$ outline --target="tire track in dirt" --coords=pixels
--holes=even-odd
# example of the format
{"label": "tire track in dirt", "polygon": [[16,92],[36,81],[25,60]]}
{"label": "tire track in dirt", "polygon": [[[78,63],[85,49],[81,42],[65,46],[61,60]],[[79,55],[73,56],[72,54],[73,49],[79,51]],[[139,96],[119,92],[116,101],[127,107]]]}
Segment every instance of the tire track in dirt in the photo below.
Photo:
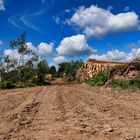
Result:
{"label": "tire track in dirt", "polygon": [[65,114],[65,104],[63,100],[62,94],[62,90],[57,86],[52,86],[54,87],[49,87],[49,89],[48,91],[46,87],[46,92],[45,89],[42,93],[43,97],[41,100],[42,100],[42,105],[41,103],[40,109],[41,109],[37,115],[35,120],[33,121],[32,128],[33,134],[35,138],[35,139],[46,140],[51,140],[58,139],[62,137],[61,131],[63,131],[64,118]]}
{"label": "tire track in dirt", "polygon": [[[118,136],[123,139],[123,137],[132,137],[136,139],[140,138],[140,128],[139,130],[140,124],[140,110],[139,108],[135,108],[131,106],[127,105],[128,104],[123,102],[125,101],[118,100],[108,97],[108,95],[102,93],[101,95],[99,92],[100,91],[89,92],[88,90],[88,95],[87,97],[87,92],[84,91],[84,88],[83,90],[75,89],[74,93],[80,92],[81,94],[80,98],[81,97],[83,96],[83,100],[87,105],[85,106],[89,106],[92,111],[96,112],[96,116],[98,116],[98,118],[98,120],[105,123],[111,124],[114,130],[117,135]],[[99,115],[103,117],[103,120],[100,120],[99,117],[100,119]]]}
{"label": "tire track in dirt", "polygon": [[22,111],[18,114],[13,117],[15,118],[11,118],[17,123],[14,123],[14,128],[12,128],[6,133],[4,133],[4,135],[2,139],[6,140],[15,139],[15,140],[19,138],[20,137],[20,139],[24,138],[25,139],[30,139],[32,140],[32,138],[25,136],[27,135],[23,133],[20,135],[20,132],[25,129],[28,129],[29,128],[31,124],[34,119],[36,113],[38,112],[37,107],[39,106],[39,102],[35,100],[33,100],[32,103],[29,104],[24,107]]}
{"label": "tire track in dirt", "polygon": [[[97,136],[98,138],[99,133],[105,129],[104,126],[103,119],[104,119],[102,114],[95,108],[92,110],[88,103],[84,101],[81,97],[82,96],[81,92],[75,92],[75,90],[73,88],[67,87],[65,91],[64,89],[64,94],[63,94],[67,103],[67,114],[65,115],[66,119],[66,122],[65,122],[69,128],[69,132],[72,137],[73,135],[73,139],[83,139],[81,140],[90,139],[95,139]],[[107,139],[110,139],[108,136]],[[86,99],[88,98],[83,97]],[[105,136],[104,139],[106,139]],[[76,136],[78,135],[79,137]],[[106,127],[108,127],[107,125]],[[78,138],[75,138],[76,137]]]}
{"label": "tire track in dirt", "polygon": [[35,95],[41,91],[41,88],[37,88],[39,89],[33,89],[28,91],[27,89],[27,92],[25,88],[22,92],[18,93],[17,93],[13,95],[13,92],[12,95],[10,97],[4,98],[6,99],[1,102],[0,103],[0,110],[1,114],[0,119],[5,118],[5,116],[11,115],[13,111],[14,112],[17,112],[23,107],[27,104],[28,100],[30,101],[30,99],[32,99],[34,95]]}
{"label": "tire track in dirt", "polygon": [[[13,103],[11,101],[8,109],[6,108],[9,112],[4,114],[0,119],[0,125],[1,131],[0,135],[0,139],[6,140],[15,139],[15,140],[19,138],[20,136],[21,140],[23,137],[24,139],[26,138],[24,134],[20,135],[20,132],[23,130],[28,128],[32,122],[36,113],[38,112],[37,109],[38,105],[39,107],[40,102],[37,100],[36,95],[40,93],[41,89],[39,87],[37,91],[35,89],[27,91],[27,93],[21,93],[24,95],[19,95],[22,97],[26,95],[26,98],[21,100],[18,102],[18,100],[22,98],[19,98],[18,99],[18,94],[16,99],[18,103],[11,104]],[[14,107],[13,108],[9,107],[10,105]],[[4,130],[4,126],[6,130],[5,132]],[[9,111],[10,110],[12,111]]]}
{"label": "tire track in dirt", "polygon": [[[1,101],[7,98],[8,97],[10,97],[14,95],[21,94],[23,93],[23,91],[29,92],[33,90],[33,88],[29,88],[25,89],[27,88],[22,88],[22,90],[20,89],[16,89],[4,90],[0,90],[0,101]],[[9,93],[10,93],[10,94],[9,95]]]}
{"label": "tire track in dirt", "polygon": [[[21,102],[20,106],[12,105],[16,107],[3,115],[6,119],[0,117],[0,139],[4,140],[69,140],[140,140],[140,104],[138,104],[138,100],[140,100],[140,95],[126,95],[118,93],[107,92],[97,88],[90,88],[86,86],[75,84],[71,84],[69,85],[55,85],[51,86],[41,87],[32,88],[32,91],[24,89],[23,92],[26,99],[18,98],[23,95],[19,92],[16,93],[12,96]],[[7,111],[10,107],[9,105]],[[29,93],[30,95],[26,94]]]}

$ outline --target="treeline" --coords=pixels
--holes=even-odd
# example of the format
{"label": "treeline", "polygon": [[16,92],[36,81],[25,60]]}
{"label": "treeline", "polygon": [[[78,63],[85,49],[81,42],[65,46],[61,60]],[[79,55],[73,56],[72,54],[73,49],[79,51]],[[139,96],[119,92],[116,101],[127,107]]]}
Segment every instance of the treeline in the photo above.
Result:
{"label": "treeline", "polygon": [[[45,74],[49,73],[50,68],[49,67],[47,61],[43,58],[40,57],[34,52],[30,49],[28,47],[26,44],[26,34],[24,33],[16,40],[12,40],[10,43],[9,47],[12,49],[17,49],[18,51],[18,56],[15,56],[11,57],[8,55],[2,54],[0,60],[0,82],[1,80],[0,87],[2,89],[18,87],[23,87],[36,85],[41,84],[47,84],[45,81]],[[24,58],[28,56],[30,58]]]}
{"label": "treeline", "polygon": [[[36,53],[36,52],[32,51],[32,48],[28,47],[26,43],[26,34],[24,33],[16,40],[12,40],[10,43],[9,47],[12,49],[16,49],[18,52],[18,57],[14,56],[12,57],[3,53],[3,55],[0,55],[0,89],[6,89],[22,87],[30,87],[35,86],[50,85],[52,81],[56,79],[57,78],[62,78],[66,81],[69,82],[78,80],[76,79],[77,71],[81,68],[82,68],[84,64],[82,60],[66,62],[59,64],[58,69],[54,66],[49,67],[47,60]],[[113,67],[113,69],[106,70],[99,73],[86,81],[87,82],[92,86],[104,86],[108,85],[114,88],[119,87],[127,89],[140,89],[140,59],[136,59],[128,65],[122,66]],[[137,74],[131,78],[129,78],[129,73],[134,75],[136,71]]]}
{"label": "treeline", "polygon": [[[18,57],[11,57],[8,55],[1,55],[0,60],[0,89],[8,89],[18,87],[27,87],[39,85],[46,85],[50,84],[51,80],[56,79],[54,78],[60,77],[67,81],[71,81],[75,80],[76,73],[77,71],[83,64],[82,60],[78,61],[65,62],[60,64],[58,70],[57,70],[55,66],[53,66],[49,67],[49,66],[46,59],[42,57],[41,57],[30,49],[26,44],[26,34],[24,33],[16,40],[12,40],[10,43],[9,47],[12,49],[17,49],[18,51]],[[28,58],[25,57],[29,56],[28,57]]]}
{"label": "treeline", "polygon": [[78,61],[65,62],[60,64],[59,65],[58,73],[59,77],[63,78],[65,81],[70,81],[68,82],[72,81],[75,81],[76,79],[77,70],[81,68],[80,67],[84,64],[82,60],[78,60]]}

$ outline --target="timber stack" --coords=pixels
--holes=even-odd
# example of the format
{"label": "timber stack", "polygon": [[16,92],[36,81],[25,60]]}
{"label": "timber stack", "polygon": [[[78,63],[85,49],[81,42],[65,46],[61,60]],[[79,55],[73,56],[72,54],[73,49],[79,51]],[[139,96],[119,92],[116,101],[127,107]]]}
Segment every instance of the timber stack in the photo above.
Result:
{"label": "timber stack", "polygon": [[76,77],[78,81],[82,82],[86,81],[91,78],[95,75],[102,71],[113,68],[115,66],[121,65],[125,65],[129,63],[122,62],[118,62],[106,61],[102,61],[94,59],[89,59],[78,71]]}

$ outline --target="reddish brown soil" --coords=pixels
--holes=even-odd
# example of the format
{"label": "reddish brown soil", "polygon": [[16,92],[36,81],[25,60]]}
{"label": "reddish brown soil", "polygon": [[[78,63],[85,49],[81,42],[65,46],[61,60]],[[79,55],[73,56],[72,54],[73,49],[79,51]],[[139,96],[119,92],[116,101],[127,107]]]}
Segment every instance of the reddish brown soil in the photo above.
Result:
{"label": "reddish brown soil", "polygon": [[140,93],[130,93],[122,90],[118,90],[114,91],[107,89],[91,88],[84,85],[73,84],[67,85],[58,84],[51,86],[30,88],[0,91],[0,140],[140,140]]}

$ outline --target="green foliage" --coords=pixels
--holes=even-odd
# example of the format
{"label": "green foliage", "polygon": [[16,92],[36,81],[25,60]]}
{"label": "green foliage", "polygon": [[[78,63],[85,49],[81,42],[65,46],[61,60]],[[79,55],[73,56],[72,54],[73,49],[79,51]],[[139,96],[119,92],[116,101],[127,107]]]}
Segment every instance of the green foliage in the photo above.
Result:
{"label": "green foliage", "polygon": [[35,87],[37,85],[34,83],[25,83],[23,87]]}
{"label": "green foliage", "polygon": [[64,80],[68,81],[72,81],[76,80],[76,74],[78,69],[83,65],[83,61],[81,60],[77,61],[66,62],[59,64],[59,68],[58,73],[60,77],[64,78]]}
{"label": "green foliage", "polygon": [[128,89],[134,91],[139,90],[140,88],[140,78],[137,77],[132,80],[124,80],[118,79],[116,80],[114,79],[111,84],[112,88],[122,87],[120,88],[124,89]]}
{"label": "green foliage", "polygon": [[17,47],[18,48],[18,52],[21,53],[25,52],[24,53],[27,51],[26,38],[26,34],[24,31],[24,34],[23,32],[17,40],[14,40],[10,41],[10,47],[12,48]]}
{"label": "green foliage", "polygon": [[59,66],[59,70],[58,71],[59,77],[62,77],[63,78],[65,73],[70,65],[68,62],[62,62],[64,63],[60,63]]}
{"label": "green foliage", "polygon": [[0,89],[11,89],[15,88],[15,85],[13,83],[9,82],[4,82],[0,83]]}
{"label": "green foliage", "polygon": [[131,79],[129,83],[131,87],[136,89],[140,89],[140,75],[136,76],[132,81]]}
{"label": "green foliage", "polygon": [[17,59],[12,58],[12,60],[9,56],[8,54],[6,57],[5,55],[3,59],[5,60],[3,60],[5,64],[6,65],[2,68],[5,68],[6,72],[8,72],[12,69],[16,69],[15,68],[17,65]]}
{"label": "green foliage", "polygon": [[130,85],[132,85],[138,87],[140,90],[140,76],[135,77],[133,80],[130,80]]}
{"label": "green foliage", "polygon": [[[0,55],[0,81],[1,79],[0,88],[3,89],[17,87],[31,87],[39,84],[42,85],[47,85],[50,83],[46,83],[45,79],[45,75],[49,73],[49,67],[47,61],[42,59],[39,59],[39,56],[35,53],[30,50],[26,44],[26,35],[24,32],[18,39],[14,40],[11,41],[9,46],[13,49],[14,48],[16,48],[18,51],[19,55],[19,59],[14,59],[8,56],[2,55]],[[25,62],[24,56],[27,55],[31,56],[31,58],[26,61]],[[56,73],[55,69],[53,67],[53,71],[51,70],[54,73]]]}
{"label": "green foliage", "polygon": [[16,83],[18,80],[18,71],[16,70],[12,70],[8,72],[3,72],[2,76],[3,74],[3,81],[8,81],[12,83]]}
{"label": "green foliage", "polygon": [[21,73],[18,73],[17,77],[17,81],[25,83],[26,82],[31,81],[31,82],[35,79],[36,73],[35,69],[26,67],[23,67],[20,72]]}
{"label": "green foliage", "polygon": [[125,80],[120,80],[122,79],[116,80],[114,79],[111,84],[112,88],[115,88],[120,87],[124,89],[128,89],[129,87],[129,81]]}
{"label": "green foliage", "polygon": [[26,33],[22,33],[18,39],[16,40],[14,40],[10,41],[10,45],[8,45],[12,48],[17,48],[18,50],[19,56],[20,54],[19,65],[23,65],[24,63],[24,55],[27,54],[28,54],[32,51],[28,50],[28,46],[26,44]]}
{"label": "green foliage", "polygon": [[89,84],[92,86],[102,86],[106,84],[104,83],[106,83],[108,79],[109,71],[106,70],[106,71],[101,72],[98,74],[94,76],[89,80]]}
{"label": "green foliage", "polygon": [[45,83],[45,75],[49,73],[49,68],[48,64],[46,60],[42,60],[38,63],[37,68],[37,75],[39,79],[39,82],[44,83]]}
{"label": "green foliage", "polygon": [[52,77],[56,77],[57,73],[56,68],[55,66],[51,66],[49,72],[50,75],[51,73]]}

